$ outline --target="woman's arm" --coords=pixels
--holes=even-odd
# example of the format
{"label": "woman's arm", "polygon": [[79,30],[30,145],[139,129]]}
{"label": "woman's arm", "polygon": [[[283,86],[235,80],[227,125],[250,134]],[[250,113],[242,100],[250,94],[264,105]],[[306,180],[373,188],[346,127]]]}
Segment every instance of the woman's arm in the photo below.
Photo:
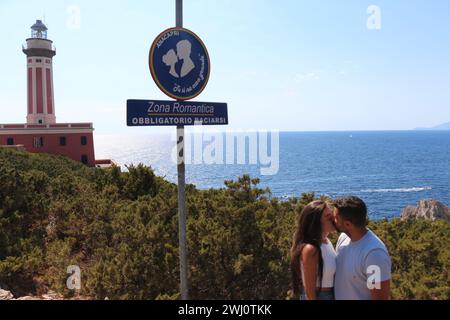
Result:
{"label": "woman's arm", "polygon": [[303,248],[301,257],[303,266],[304,280],[303,284],[307,300],[316,300],[316,295],[318,264],[319,260],[318,251],[313,245],[307,245]]}

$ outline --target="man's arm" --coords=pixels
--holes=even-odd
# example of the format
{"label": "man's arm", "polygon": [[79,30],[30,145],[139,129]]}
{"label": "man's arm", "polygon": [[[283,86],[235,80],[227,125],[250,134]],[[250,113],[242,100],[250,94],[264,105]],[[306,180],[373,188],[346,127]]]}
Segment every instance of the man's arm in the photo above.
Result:
{"label": "man's arm", "polygon": [[379,289],[374,289],[370,290],[372,300],[389,300],[390,298],[390,280],[387,280],[380,283],[381,288]]}
{"label": "man's arm", "polygon": [[371,300],[386,300],[390,299],[391,266],[391,260],[387,251],[380,249],[376,249],[371,251],[366,258],[365,265],[368,278],[367,281],[367,285],[371,295]]}

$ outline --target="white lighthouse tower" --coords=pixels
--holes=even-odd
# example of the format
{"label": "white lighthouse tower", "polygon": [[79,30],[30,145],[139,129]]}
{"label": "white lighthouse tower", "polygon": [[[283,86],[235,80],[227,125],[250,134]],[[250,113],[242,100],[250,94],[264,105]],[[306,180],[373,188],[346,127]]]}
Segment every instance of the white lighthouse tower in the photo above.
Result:
{"label": "white lighthouse tower", "polygon": [[47,39],[47,27],[43,24],[41,20],[37,20],[35,24],[31,27],[31,38],[26,40],[26,45],[22,48],[27,57],[27,93],[28,101],[27,124],[31,125],[36,124],[56,124],[54,98],[53,75],[53,58],[56,54],[56,51],[51,40]]}

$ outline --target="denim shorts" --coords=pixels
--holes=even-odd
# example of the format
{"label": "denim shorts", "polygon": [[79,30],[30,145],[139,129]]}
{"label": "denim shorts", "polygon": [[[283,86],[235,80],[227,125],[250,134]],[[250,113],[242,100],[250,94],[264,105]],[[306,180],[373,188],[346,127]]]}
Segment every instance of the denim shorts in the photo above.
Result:
{"label": "denim shorts", "polygon": [[[335,300],[334,294],[334,290],[330,291],[322,291],[318,293],[316,297],[318,301],[319,300]],[[305,295],[303,291],[302,294],[300,296],[300,300],[307,300],[306,297],[306,293]]]}

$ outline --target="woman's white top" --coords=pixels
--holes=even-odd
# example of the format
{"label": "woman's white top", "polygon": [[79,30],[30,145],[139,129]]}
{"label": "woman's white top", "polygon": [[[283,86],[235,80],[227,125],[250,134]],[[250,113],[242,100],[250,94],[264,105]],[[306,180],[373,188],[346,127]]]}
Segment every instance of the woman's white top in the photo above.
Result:
{"label": "woman's white top", "polygon": [[[322,283],[321,286],[318,278],[317,280],[317,287],[326,288],[334,288],[334,279],[336,271],[336,252],[330,240],[328,238],[326,243],[322,243],[321,248],[322,257],[323,261],[323,274]],[[301,273],[303,285],[305,283],[304,276],[303,268],[303,264],[301,262]]]}

